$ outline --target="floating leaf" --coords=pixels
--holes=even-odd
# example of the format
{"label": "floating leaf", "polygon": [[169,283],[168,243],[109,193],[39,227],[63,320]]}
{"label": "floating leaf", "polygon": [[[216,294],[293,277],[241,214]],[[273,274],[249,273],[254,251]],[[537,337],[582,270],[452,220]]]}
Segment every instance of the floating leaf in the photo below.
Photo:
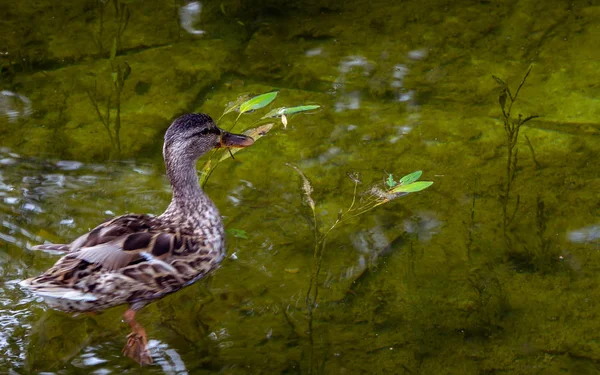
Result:
{"label": "floating leaf", "polygon": [[[268,133],[272,128],[274,124],[273,123],[269,123],[250,129],[246,130],[243,134],[251,137],[256,141]],[[243,148],[229,148],[230,152],[224,153],[219,162],[224,160],[230,157],[237,152]]]}
{"label": "floating leaf", "polygon": [[286,129],[288,123],[287,118],[285,114],[284,113],[281,117],[281,120],[285,130],[285,127]]}
{"label": "floating leaf", "polygon": [[320,108],[320,105],[301,105],[303,106],[288,107],[290,108],[284,107],[274,109],[269,112],[264,116],[261,119],[283,116],[281,115],[289,115],[301,112],[313,110]]}
{"label": "floating leaf", "polygon": [[389,193],[395,194],[400,193],[412,193],[420,191],[425,189],[433,184],[433,182],[429,181],[417,181],[419,182],[415,182],[403,185],[399,185],[389,191]]}
{"label": "floating leaf", "polygon": [[289,115],[297,113],[302,112],[313,110],[320,108],[320,106],[318,105],[304,105],[300,106],[286,108],[284,111],[284,114]]}
{"label": "floating leaf", "polygon": [[422,170],[418,170],[401,178],[399,182],[400,185],[406,185],[414,182],[418,180],[422,174]]}
{"label": "floating leaf", "polygon": [[241,114],[254,110],[262,108],[266,106],[272,102],[276,98],[278,91],[271,92],[259,95],[241,104],[239,110]]}

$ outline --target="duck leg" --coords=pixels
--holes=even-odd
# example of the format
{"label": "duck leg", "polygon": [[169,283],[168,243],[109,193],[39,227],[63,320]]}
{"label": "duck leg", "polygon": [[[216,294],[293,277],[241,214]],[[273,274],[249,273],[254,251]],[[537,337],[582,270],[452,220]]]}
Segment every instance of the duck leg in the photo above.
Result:
{"label": "duck leg", "polygon": [[127,342],[122,352],[142,365],[147,365],[152,364],[152,359],[150,351],[146,348],[147,342],[147,337],[145,329],[135,320],[136,311],[132,309],[128,309],[124,314],[124,320],[132,327],[132,332],[127,337]]}

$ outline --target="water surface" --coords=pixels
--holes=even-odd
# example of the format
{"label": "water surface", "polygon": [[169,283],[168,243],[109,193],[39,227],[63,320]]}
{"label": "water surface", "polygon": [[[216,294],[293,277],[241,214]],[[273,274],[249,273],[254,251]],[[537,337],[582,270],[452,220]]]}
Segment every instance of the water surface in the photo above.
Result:
{"label": "water surface", "polygon": [[[596,45],[600,7],[594,4],[528,1],[443,3],[434,1],[321,3],[155,3],[102,2],[6,5],[0,49],[0,316],[0,372],[14,374],[221,373],[234,374],[312,373],[591,374],[599,372],[597,275],[600,264],[600,169],[597,162],[600,146],[600,89],[594,84],[600,56]],[[276,90],[280,92],[271,107],[242,116],[235,130],[248,129],[273,107],[318,104],[321,110],[289,116],[287,129],[276,119],[273,131],[217,167],[205,189],[221,210],[228,232],[228,257],[212,276],[141,310],[138,316],[148,333],[155,364],[142,369],[120,353],[129,329],[121,319],[125,306],[93,316],[73,316],[54,311],[18,287],[19,280],[41,273],[56,261],[55,255],[30,250],[35,243],[70,241],[111,216],[130,212],[160,214],[169,203],[170,192],[161,157],[162,136],[174,117],[195,110],[218,118],[229,103],[244,95]],[[287,163],[295,164],[312,181],[318,226],[325,232],[352,203],[354,182],[347,174],[359,174],[357,204],[372,198],[371,187],[386,188],[386,181],[423,169],[423,180],[435,181],[429,189],[394,200],[334,229],[327,238],[318,279],[318,297],[310,313],[306,298],[314,268],[313,216],[304,196],[301,178]],[[531,115],[541,115],[519,128],[517,163],[507,172],[507,136],[499,101],[501,88],[491,75],[504,79],[514,94],[530,66],[532,70],[514,105],[510,122]],[[231,128],[237,113],[219,119],[219,126]],[[515,174],[507,197],[506,182],[512,170]]]}

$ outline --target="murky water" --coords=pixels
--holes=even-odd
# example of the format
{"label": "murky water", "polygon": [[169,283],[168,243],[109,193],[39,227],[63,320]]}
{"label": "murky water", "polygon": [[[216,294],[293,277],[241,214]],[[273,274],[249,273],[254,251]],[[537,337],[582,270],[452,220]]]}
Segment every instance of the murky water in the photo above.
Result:
{"label": "murky water", "polygon": [[[600,373],[597,320],[600,309],[597,276],[600,265],[600,124],[600,90],[594,82],[600,59],[596,44],[600,6],[589,3],[541,5],[534,1],[461,4],[433,2],[360,2],[309,4],[179,2],[144,4],[126,1],[5,6],[0,53],[0,373],[112,374],[121,373],[204,374],[311,373],[488,374]],[[269,107],[241,116],[236,131],[253,127],[270,109],[307,104],[321,105],[320,110],[288,116],[287,128],[276,118],[271,132],[215,169],[205,189],[220,209],[227,228],[228,257],[212,276],[142,309],[138,316],[149,335],[154,365],[142,368],[120,353],[130,328],[122,321],[123,306],[92,316],[73,316],[53,311],[17,286],[20,280],[41,273],[56,261],[56,255],[29,250],[34,243],[70,241],[107,218],[129,212],[159,214],[169,204],[170,191],[160,156],[163,133],[175,116],[192,111],[207,112],[217,120],[229,103],[243,95],[261,93],[279,89],[277,100]],[[316,273],[313,217],[302,189],[303,180],[289,164],[297,166],[312,182],[318,233],[324,234],[352,204],[354,179],[359,176],[355,205],[362,207],[394,180],[416,170],[423,170],[422,179],[435,182],[429,189],[390,201],[332,229],[324,245],[316,284],[310,282]],[[520,116],[542,115],[521,125],[509,164],[508,130]],[[506,127],[501,102],[510,105],[529,66],[533,69],[519,92]],[[238,113],[230,113],[219,120],[220,127],[231,128]],[[504,79],[511,92],[502,98],[502,87],[491,75]]]}

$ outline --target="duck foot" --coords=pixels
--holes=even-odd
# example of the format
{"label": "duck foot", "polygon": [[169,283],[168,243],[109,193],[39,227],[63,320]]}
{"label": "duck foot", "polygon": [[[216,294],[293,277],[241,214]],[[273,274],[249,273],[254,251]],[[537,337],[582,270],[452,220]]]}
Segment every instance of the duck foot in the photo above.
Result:
{"label": "duck foot", "polygon": [[151,353],[147,348],[147,336],[145,330],[135,319],[135,310],[129,309],[124,314],[124,320],[132,327],[132,332],[127,337],[127,343],[123,349],[123,353],[142,365],[149,365],[153,363]]}

